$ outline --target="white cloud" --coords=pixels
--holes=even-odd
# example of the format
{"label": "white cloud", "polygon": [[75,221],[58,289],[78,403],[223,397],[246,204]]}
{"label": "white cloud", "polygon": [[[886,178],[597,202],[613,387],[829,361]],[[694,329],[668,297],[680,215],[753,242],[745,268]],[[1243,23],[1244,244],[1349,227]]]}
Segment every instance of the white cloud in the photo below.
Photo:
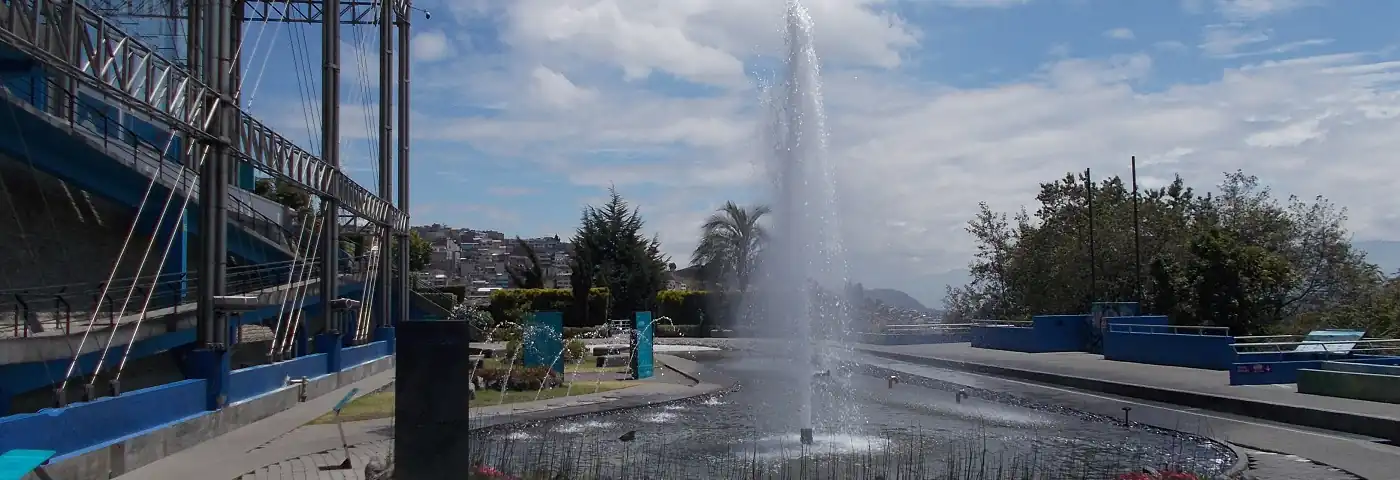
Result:
{"label": "white cloud", "polygon": [[1216,6],[1218,11],[1227,18],[1238,20],[1255,19],[1288,12],[1307,7],[1322,5],[1323,0],[1216,0]]}
{"label": "white cloud", "polygon": [[[837,174],[846,241],[857,278],[871,284],[895,285],[926,299],[938,296],[919,281],[965,264],[973,246],[963,227],[982,200],[1004,211],[1032,203],[1039,184],[1091,166],[1097,175],[1127,174],[1129,155],[1137,155],[1143,183],[1154,184],[1179,173],[1196,187],[1207,187],[1238,167],[1261,177],[1281,193],[1322,194],[1349,208],[1357,238],[1400,238],[1400,225],[1383,205],[1371,203],[1400,187],[1400,175],[1392,174],[1388,154],[1400,148],[1399,63],[1382,62],[1370,54],[1354,53],[1267,61],[1224,70],[1218,80],[1146,90],[1137,86],[1153,73],[1153,57],[1143,53],[1101,59],[1059,58],[1024,80],[975,90],[926,83],[900,69],[907,51],[917,45],[918,31],[880,9],[881,1],[811,1],[818,24],[817,42],[827,61],[824,72],[831,161]],[[764,159],[757,136],[762,120],[757,94],[742,73],[743,60],[781,48],[774,3],[732,0],[656,2],[617,0],[521,0],[499,15],[539,14],[538,26],[517,19],[506,34],[521,51],[505,68],[451,77],[468,103],[510,106],[494,117],[440,118],[415,124],[419,138],[463,141],[488,154],[531,161],[580,185],[657,186],[665,194],[638,200],[673,257],[686,259],[700,220],[723,200],[764,200],[767,186],[757,167]],[[1231,56],[1268,39],[1268,32],[1233,23],[1209,29],[1200,48],[1210,55]],[[721,87],[702,95],[668,96],[618,79],[624,74],[661,73]],[[537,104],[555,86],[567,102]]]}
{"label": "white cloud", "polygon": [[1240,23],[1229,23],[1231,24],[1210,25],[1205,28],[1202,42],[1199,46],[1206,55],[1220,57],[1229,56],[1236,53],[1243,47],[1269,41],[1269,32],[1250,28]]}
{"label": "white cloud", "polygon": [[1119,40],[1131,40],[1135,38],[1134,32],[1129,28],[1115,28],[1104,32],[1103,35],[1108,38]]}
{"label": "white cloud", "polygon": [[439,61],[453,55],[454,49],[448,36],[440,30],[429,30],[413,34],[411,53],[414,60],[421,62],[432,62]]}

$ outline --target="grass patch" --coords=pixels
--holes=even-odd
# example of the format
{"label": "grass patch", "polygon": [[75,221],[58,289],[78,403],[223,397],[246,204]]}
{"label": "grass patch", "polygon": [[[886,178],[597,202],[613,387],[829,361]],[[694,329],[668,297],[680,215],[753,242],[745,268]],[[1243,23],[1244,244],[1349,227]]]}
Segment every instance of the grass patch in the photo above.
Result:
{"label": "grass patch", "polygon": [[[391,417],[394,411],[395,395],[394,391],[385,391],[368,394],[355,399],[344,406],[340,416],[341,420],[346,422],[368,420]],[[328,412],[309,423],[309,425],[326,424],[335,424],[335,412]]]}
{"label": "grass patch", "polygon": [[538,391],[506,391],[503,398],[502,392],[497,390],[482,390],[476,392],[476,399],[469,402],[469,407],[486,407],[501,404],[507,404],[574,396],[621,389],[639,385],[639,381],[603,381],[599,382],[575,382],[571,391],[569,386],[545,389]]}
{"label": "grass patch", "polygon": [[[596,367],[596,357],[590,355],[583,358],[582,362],[577,362],[566,360],[564,372],[566,375],[572,373],[624,373],[628,371],[628,367],[624,366],[618,367]],[[506,368],[508,365],[495,358],[484,358],[481,368]]]}

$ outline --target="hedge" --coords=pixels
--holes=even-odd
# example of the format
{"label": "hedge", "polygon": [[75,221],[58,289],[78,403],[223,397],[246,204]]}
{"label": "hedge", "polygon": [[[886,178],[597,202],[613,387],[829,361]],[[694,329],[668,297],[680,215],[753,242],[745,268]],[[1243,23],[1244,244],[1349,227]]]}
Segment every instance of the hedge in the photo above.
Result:
{"label": "hedge", "polygon": [[[573,307],[573,291],[566,289],[504,289],[491,292],[489,310],[496,323],[519,323],[521,314],[530,311],[560,311],[564,313],[564,323],[566,327],[582,328],[593,327],[605,324],[610,319],[607,311],[609,297],[606,289],[596,287],[590,291],[589,306],[587,318],[579,318],[582,314]],[[704,330],[712,326],[729,324],[724,319],[728,318],[730,296],[715,292],[679,290],[668,290],[657,293],[655,312],[657,317],[669,317],[673,325],[692,325]],[[630,318],[631,314],[614,314],[620,318]]]}

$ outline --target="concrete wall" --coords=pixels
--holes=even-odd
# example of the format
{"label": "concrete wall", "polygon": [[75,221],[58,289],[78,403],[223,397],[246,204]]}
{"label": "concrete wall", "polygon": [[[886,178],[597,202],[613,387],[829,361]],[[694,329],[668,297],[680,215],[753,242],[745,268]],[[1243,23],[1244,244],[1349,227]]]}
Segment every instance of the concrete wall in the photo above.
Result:
{"label": "concrete wall", "polygon": [[1103,354],[1105,359],[1110,360],[1161,365],[1178,366],[1214,370],[1229,370],[1235,362],[1235,352],[1231,346],[1234,342],[1234,336],[1185,334],[1172,327],[1153,325],[1133,325],[1129,329],[1124,326],[1111,326],[1105,334]]}
{"label": "concrete wall", "polygon": [[[72,307],[74,321],[86,322],[94,305],[93,294],[81,291],[106,280],[127,233],[135,218],[134,210],[81,190],[40,171],[32,170],[26,164],[0,155],[0,227],[0,291],[47,286],[83,284],[83,288],[75,287],[64,296]],[[141,254],[134,255],[126,255],[118,269],[117,278],[134,277]],[[29,306],[45,311],[44,320],[49,324],[56,308],[54,298],[46,298]],[[14,310],[0,308],[0,325],[8,328],[13,324]],[[147,262],[143,275],[155,275],[159,256],[158,251]],[[147,234],[136,239],[149,242],[151,237]],[[132,246],[133,251],[146,248],[146,244]],[[10,212],[17,212],[19,222]],[[154,250],[165,247],[162,242]],[[13,297],[4,302],[13,303]]]}
{"label": "concrete wall", "polygon": [[972,337],[971,333],[894,333],[890,334],[882,333],[861,333],[858,340],[862,343],[880,345],[901,345],[924,344],[958,343],[971,341]]}
{"label": "concrete wall", "polygon": [[[147,428],[96,442],[86,448],[61,452],[46,469],[55,479],[81,479],[112,478],[246,425],[290,408],[298,404],[298,388],[283,387],[229,405],[218,411],[197,413],[181,418],[174,418]],[[384,357],[334,374],[323,375],[312,380],[307,389],[308,398],[315,398],[393,367],[394,357]],[[6,442],[18,442],[19,435],[10,435],[15,432],[0,422],[0,449],[10,448],[50,448],[43,445],[29,444],[11,447]],[[184,388],[195,388],[187,385],[196,385],[194,407],[203,407],[203,380],[191,380]],[[164,397],[169,400],[172,393],[148,397],[147,402]],[[39,480],[31,474],[23,480]],[[123,410],[123,416],[138,410]],[[162,410],[152,407],[147,403],[146,410]],[[180,412],[165,413],[167,418]],[[81,433],[69,430],[69,436]],[[46,412],[34,415],[51,415]],[[30,438],[29,431],[23,437]]]}
{"label": "concrete wall", "polygon": [[[1312,394],[1379,402],[1400,404],[1400,376],[1389,374],[1366,373],[1350,371],[1299,369],[1297,373],[1297,389],[1299,393]],[[1400,367],[1389,367],[1399,374]]]}

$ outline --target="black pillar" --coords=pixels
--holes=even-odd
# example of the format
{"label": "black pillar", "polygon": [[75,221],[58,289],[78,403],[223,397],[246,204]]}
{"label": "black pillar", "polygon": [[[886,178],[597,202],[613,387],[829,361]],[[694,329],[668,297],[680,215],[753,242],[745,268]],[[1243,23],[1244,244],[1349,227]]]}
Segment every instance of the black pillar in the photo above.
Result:
{"label": "black pillar", "polygon": [[468,326],[467,321],[412,321],[405,319],[400,321],[396,329],[398,346],[396,356],[394,450],[395,478],[403,480],[459,479],[470,467],[470,457],[467,452],[469,435],[468,405],[470,394],[468,378],[472,366],[467,354]]}

